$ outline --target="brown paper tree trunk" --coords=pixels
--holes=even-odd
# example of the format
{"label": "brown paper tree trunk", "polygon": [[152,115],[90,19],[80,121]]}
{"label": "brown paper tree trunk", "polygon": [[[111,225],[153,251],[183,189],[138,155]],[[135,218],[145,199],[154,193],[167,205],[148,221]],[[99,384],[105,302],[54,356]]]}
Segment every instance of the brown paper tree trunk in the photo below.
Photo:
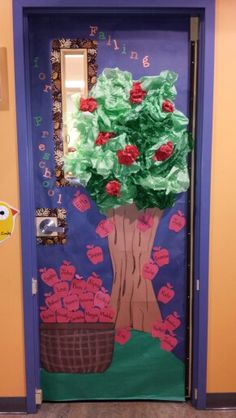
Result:
{"label": "brown paper tree trunk", "polygon": [[[114,224],[114,228],[108,237],[109,248],[114,272],[113,283],[110,306],[114,309],[116,313],[115,320],[116,328],[130,327],[136,330],[147,332],[151,332],[152,326],[155,321],[161,319],[161,313],[154,292],[152,282],[142,277],[142,271],[144,264],[150,260],[153,244],[157,228],[161,219],[162,211],[157,208],[151,208],[144,211],[138,211],[135,205],[127,205],[109,211],[108,217]],[[153,224],[146,232],[140,231],[137,227],[137,221],[143,214],[147,214],[153,217]]]}

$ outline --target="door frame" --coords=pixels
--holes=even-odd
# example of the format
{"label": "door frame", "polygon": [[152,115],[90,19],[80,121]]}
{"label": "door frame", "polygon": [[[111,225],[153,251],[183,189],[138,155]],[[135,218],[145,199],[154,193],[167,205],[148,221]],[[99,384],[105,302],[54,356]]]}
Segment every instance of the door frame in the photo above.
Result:
{"label": "door frame", "polygon": [[215,0],[128,0],[100,0],[99,5],[97,0],[39,0],[13,0],[13,8],[16,102],[18,149],[20,196],[22,251],[24,321],[26,385],[27,413],[32,413],[36,412],[35,390],[40,387],[39,364],[39,328],[37,310],[37,298],[32,295],[32,278],[37,277],[34,210],[33,160],[31,126],[29,68],[28,43],[28,16],[37,13],[72,13],[79,10],[84,13],[108,11],[115,14],[118,8],[122,13],[130,12],[139,13],[172,13],[200,17],[200,43],[198,89],[198,111],[197,128],[198,146],[196,160],[195,209],[194,244],[194,266],[193,289],[194,304],[193,309],[193,343],[192,380],[192,404],[199,409],[206,409],[206,404],[208,309],[209,238],[210,208],[211,156],[213,100],[214,50]]}

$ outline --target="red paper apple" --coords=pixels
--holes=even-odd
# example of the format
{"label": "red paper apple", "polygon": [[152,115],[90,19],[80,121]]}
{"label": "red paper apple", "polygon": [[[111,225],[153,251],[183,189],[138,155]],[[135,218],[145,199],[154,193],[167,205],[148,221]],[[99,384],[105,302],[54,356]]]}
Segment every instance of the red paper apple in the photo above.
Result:
{"label": "red paper apple", "polygon": [[175,348],[178,343],[178,340],[173,336],[166,334],[161,340],[160,348],[166,351],[170,352]]}
{"label": "red paper apple", "polygon": [[56,293],[52,295],[48,296],[45,298],[45,302],[46,304],[50,310],[55,311],[56,311],[62,307],[61,300]]}
{"label": "red paper apple", "polygon": [[83,311],[79,310],[74,312],[69,312],[69,317],[71,322],[80,323],[86,322],[85,321],[85,316]]}
{"label": "red paper apple", "polygon": [[108,306],[110,302],[110,296],[107,292],[105,288],[102,287],[101,290],[96,293],[94,299],[94,306],[98,307],[98,308],[102,309]]}
{"label": "red paper apple", "polygon": [[85,310],[85,321],[88,322],[98,322],[99,318],[100,310],[97,308],[90,307]]}
{"label": "red paper apple", "polygon": [[84,212],[91,208],[90,207],[90,202],[88,198],[85,194],[80,194],[79,190],[78,192],[76,192],[73,198],[72,202],[75,208],[79,210],[80,212]]}
{"label": "red paper apple", "polygon": [[167,249],[159,247],[154,247],[154,251],[153,256],[154,260],[155,260],[159,267],[161,267],[165,265],[169,264],[169,253]]}
{"label": "red paper apple", "polygon": [[41,278],[45,284],[46,283],[48,286],[52,287],[55,283],[59,282],[59,279],[55,270],[51,268],[48,269],[44,268],[39,270],[41,274]]}
{"label": "red paper apple", "polygon": [[166,304],[172,300],[175,294],[175,290],[174,292],[173,287],[170,283],[167,283],[167,285],[160,288],[157,298],[158,300],[159,301],[165,304]]}
{"label": "red paper apple", "polygon": [[81,279],[73,279],[71,285],[70,293],[74,293],[79,295],[85,291],[86,287],[86,281]]}
{"label": "red paper apple", "polygon": [[108,307],[103,309],[100,312],[99,321],[102,322],[115,322],[113,321],[115,314],[115,312],[113,308]]}
{"label": "red paper apple", "polygon": [[186,220],[184,214],[180,211],[179,211],[171,217],[169,224],[169,229],[173,231],[178,232],[184,228],[186,224]]}
{"label": "red paper apple", "polygon": [[137,227],[140,231],[145,232],[152,227],[154,221],[152,216],[148,214],[143,214],[137,221]]}
{"label": "red paper apple", "polygon": [[93,306],[94,296],[95,295],[91,292],[85,292],[87,293],[82,293],[80,296],[80,303],[82,308],[86,310],[87,309]]}
{"label": "red paper apple", "polygon": [[86,288],[88,292],[96,293],[99,290],[102,285],[102,281],[99,277],[94,271],[92,274],[87,280]]}
{"label": "red paper apple", "polygon": [[96,231],[97,234],[102,238],[104,238],[108,236],[112,231],[114,227],[114,223],[107,219],[102,219],[97,226]]}
{"label": "red paper apple", "polygon": [[60,274],[61,280],[66,280],[70,281],[74,278],[76,270],[75,266],[71,265],[71,263],[67,261],[63,261],[63,263],[60,268]]}
{"label": "red paper apple", "polygon": [[178,328],[181,324],[181,322],[180,317],[177,312],[174,312],[166,317],[164,322],[167,330],[169,331],[173,331]]}
{"label": "red paper apple", "polygon": [[102,248],[98,246],[94,247],[93,245],[87,245],[87,256],[89,259],[93,264],[97,264],[103,262],[103,252]]}
{"label": "red paper apple", "polygon": [[115,341],[121,345],[123,345],[129,341],[131,337],[131,333],[129,329],[125,328],[121,328],[116,330],[115,339]]}
{"label": "red paper apple", "polygon": [[153,324],[152,331],[152,337],[157,338],[159,338],[162,339],[166,332],[166,326],[164,322],[160,320],[158,320]]}
{"label": "red paper apple", "polygon": [[67,296],[67,295],[69,291],[69,284],[67,282],[63,281],[56,283],[53,287],[53,289],[55,293],[59,298]]}
{"label": "red paper apple", "polygon": [[149,280],[153,280],[157,273],[158,273],[159,269],[159,268],[155,262],[151,259],[150,260],[150,261],[144,264],[143,268],[142,273],[143,278]]}
{"label": "red paper apple", "polygon": [[48,323],[55,323],[56,321],[56,317],[55,312],[49,309],[43,308],[43,309],[40,313],[40,317],[43,322]]}
{"label": "red paper apple", "polygon": [[79,299],[77,295],[76,294],[72,294],[67,296],[63,298],[64,307],[68,309],[68,311],[75,311],[79,309]]}
{"label": "red paper apple", "polygon": [[63,308],[59,308],[61,309],[58,309],[57,314],[57,322],[62,323],[66,323],[70,321],[69,313],[67,309]]}

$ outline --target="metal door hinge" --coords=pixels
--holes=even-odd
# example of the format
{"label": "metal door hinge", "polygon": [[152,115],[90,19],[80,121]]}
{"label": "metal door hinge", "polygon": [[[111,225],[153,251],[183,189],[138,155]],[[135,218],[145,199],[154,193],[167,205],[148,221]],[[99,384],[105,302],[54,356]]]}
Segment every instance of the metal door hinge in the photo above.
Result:
{"label": "metal door hinge", "polygon": [[198,389],[196,388],[194,388],[194,399],[197,400],[198,398]]}
{"label": "metal door hinge", "polygon": [[200,281],[198,278],[196,281],[196,290],[199,291],[200,291]]}
{"label": "metal door hinge", "polygon": [[38,291],[38,283],[37,279],[33,278],[32,279],[32,295],[36,295]]}
{"label": "metal door hinge", "polygon": [[42,389],[35,389],[35,401],[36,405],[41,405],[42,403]]}
{"label": "metal door hinge", "polygon": [[190,22],[190,40],[191,42],[195,42],[199,40],[199,18],[197,17],[191,17]]}

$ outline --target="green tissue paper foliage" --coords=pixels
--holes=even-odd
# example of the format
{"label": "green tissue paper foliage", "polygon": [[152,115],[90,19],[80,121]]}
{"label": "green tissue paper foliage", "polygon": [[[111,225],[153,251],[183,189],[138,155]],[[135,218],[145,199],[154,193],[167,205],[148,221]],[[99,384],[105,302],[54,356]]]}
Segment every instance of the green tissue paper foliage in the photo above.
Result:
{"label": "green tissue paper foliage", "polygon": [[[76,151],[68,155],[65,159],[65,170],[71,172],[90,193],[103,214],[109,209],[133,203],[141,210],[150,207],[157,207],[161,209],[173,206],[177,194],[186,191],[189,186],[189,179],[187,167],[187,155],[192,148],[192,141],[187,131],[188,119],[185,115],[176,109],[170,113],[162,111],[162,104],[165,100],[174,101],[177,93],[174,85],[178,75],[170,71],[163,71],[157,76],[147,76],[140,78],[141,88],[148,93],[140,104],[131,103],[129,98],[133,83],[132,73],[114,68],[104,70],[97,80],[89,95],[97,100],[97,109],[93,112],[80,111],[77,102],[77,108],[73,116],[73,124],[79,135],[79,139],[76,145]],[[138,148],[140,155],[132,165],[126,166],[118,163],[117,151],[123,149],[127,145],[134,145]],[[154,161],[153,157],[157,148],[171,140],[174,146],[173,154],[164,161]],[[105,190],[106,184],[112,180],[118,180],[122,186],[118,197],[108,195]],[[99,132],[114,132],[116,136],[108,141],[105,145],[97,146],[95,142]]]}

